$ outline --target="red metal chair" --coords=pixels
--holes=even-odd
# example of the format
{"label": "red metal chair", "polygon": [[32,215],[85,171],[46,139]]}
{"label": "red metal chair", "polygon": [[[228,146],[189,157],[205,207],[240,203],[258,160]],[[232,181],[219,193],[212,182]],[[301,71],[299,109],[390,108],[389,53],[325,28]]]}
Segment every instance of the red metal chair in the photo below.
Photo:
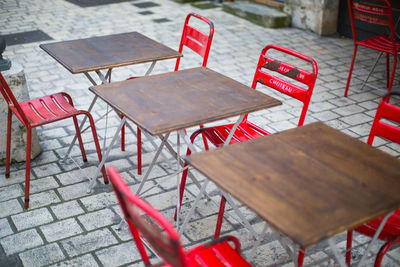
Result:
{"label": "red metal chair", "polygon": [[[355,60],[358,46],[362,46],[367,47],[382,53],[386,53],[387,59],[386,65],[387,71],[387,87],[389,92],[392,88],[397,62],[398,51],[400,50],[400,42],[395,40],[395,32],[392,14],[392,7],[388,0],[373,0],[368,3],[355,0],[348,0],[348,2],[352,31],[354,42],[354,50],[344,95],[347,96],[350,83]],[[384,26],[388,29],[388,33],[376,36],[363,40],[358,40],[355,27],[355,20],[357,20],[372,24]],[[389,55],[393,55],[393,64],[391,73],[389,78],[390,68]],[[379,56],[364,84],[364,86],[380,57]]]}
{"label": "red metal chair", "polygon": [[[30,166],[31,154],[31,136],[32,128],[45,125],[54,122],[69,118],[73,119],[76,130],[83,159],[85,163],[87,160],[77,120],[77,115],[86,115],[89,119],[97,152],[100,163],[102,158],[102,157],[97,135],[93,119],[89,112],[75,109],[71,97],[65,93],[59,93],[30,100],[19,103],[13,94],[1,73],[0,74],[0,90],[8,105],[7,143],[6,152],[6,166],[5,177],[10,178],[10,164],[11,142],[11,137],[12,115],[15,114],[19,120],[27,129],[26,167],[25,184],[25,208],[29,207]],[[102,170],[105,184],[109,182],[107,176],[104,166]]]}
{"label": "red metal chair", "polygon": [[[115,168],[109,167],[107,169],[113,188],[118,200],[145,266],[172,266],[176,267],[193,266],[251,266],[240,254],[240,244],[238,239],[232,236],[226,236],[208,243],[202,244],[190,249],[185,250],[181,243],[179,235],[175,230],[172,225],[162,214],[136,195],[132,193]],[[152,265],[143,243],[141,236],[145,239],[161,258],[163,262],[159,264]],[[229,244],[233,242],[233,247]]]}
{"label": "red metal chair", "polygon": [[[318,73],[318,69],[317,64],[314,59],[289,49],[276,45],[268,45],[261,52],[251,87],[255,90],[258,83],[262,84],[303,102],[303,106],[297,126],[303,125]],[[270,134],[269,132],[247,120],[247,114],[239,125],[234,133],[230,143],[240,142]],[[228,124],[214,127],[200,129],[194,132],[191,136],[191,142],[194,142],[195,138],[201,133],[213,144],[217,147],[222,146],[227,138],[234,124]],[[282,61],[278,60],[267,54],[269,50],[278,51],[284,55],[291,55],[303,61],[311,68],[311,72]],[[188,170],[185,169],[182,176],[180,191],[180,200],[182,200]],[[189,149],[186,155],[190,155],[191,151]],[[225,203],[225,199],[223,198],[222,208]],[[296,84],[290,81],[293,80]]]}
{"label": "red metal chair", "polygon": [[[184,25],[179,47],[178,52],[182,53],[184,46],[189,48],[196,53],[202,57],[202,66],[206,68],[209,53],[213,37],[214,31],[214,26],[212,22],[207,18],[195,13],[191,13],[187,15]],[[208,34],[203,33],[202,31],[198,29],[193,26],[189,25],[189,21],[192,17],[204,22],[208,24],[209,30]],[[140,128],[137,128],[137,154],[138,174],[141,174],[141,132]],[[125,151],[125,126],[123,126],[121,130],[121,150]],[[174,71],[177,71],[179,68],[181,58],[179,56],[176,61],[175,67]],[[205,137],[203,137],[205,146],[208,147],[206,142]],[[133,79],[138,77],[132,77],[128,79]],[[199,126],[202,128],[204,126]]]}
{"label": "red metal chair", "polygon": [[[390,96],[395,95],[400,96],[400,91],[391,91],[384,96],[381,103],[378,107],[367,142],[371,146],[375,136],[378,136],[400,144],[400,107],[389,103]],[[378,238],[383,241],[385,241],[384,245],[381,247],[377,255],[374,266],[379,267],[385,254],[390,248],[400,243],[400,210],[396,210],[389,218]],[[373,237],[383,219],[383,216],[371,221],[354,229],[356,231],[366,236]],[[348,231],[347,238],[347,244],[346,263],[350,266],[351,260],[352,235],[353,231]],[[395,123],[387,123],[390,121]]]}

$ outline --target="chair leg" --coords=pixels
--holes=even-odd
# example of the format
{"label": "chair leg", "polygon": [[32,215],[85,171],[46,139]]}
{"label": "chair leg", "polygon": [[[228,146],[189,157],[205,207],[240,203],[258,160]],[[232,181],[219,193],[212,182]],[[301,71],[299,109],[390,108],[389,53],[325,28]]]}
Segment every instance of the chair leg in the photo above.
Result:
{"label": "chair leg", "polygon": [[[186,161],[183,166],[184,170],[182,173],[182,177],[180,182],[179,199],[180,203],[179,204],[179,208],[182,204],[183,195],[187,178],[188,172],[188,168],[187,170],[188,165]],[[175,222],[177,218],[177,212],[181,212],[176,209],[175,210],[174,218]],[[187,149],[186,157],[187,155],[188,157],[191,153],[190,149]]]}
{"label": "chair leg", "polygon": [[350,229],[347,233],[346,251],[346,256],[345,256],[346,263],[349,267],[351,263],[351,257],[352,239],[353,231],[351,230]]}
{"label": "chair leg", "polygon": [[24,205],[25,209],[28,209],[29,207],[29,199],[30,179],[30,170],[31,150],[31,135],[32,129],[31,127],[27,127],[27,139],[26,158],[26,164],[25,183],[25,194]]}
{"label": "chair leg", "polygon": [[141,131],[139,127],[137,127],[137,170],[139,175],[143,174],[142,173],[142,154],[141,137]]}
{"label": "chair leg", "polygon": [[10,177],[10,166],[11,148],[11,135],[12,117],[12,112],[9,108],[8,111],[8,115],[7,132],[7,136],[6,155],[6,164],[5,177],[8,178]]}
{"label": "chair leg", "polygon": [[[124,124],[121,129],[121,151],[125,151],[125,124]],[[125,117],[121,114],[120,116],[121,120]]]}
{"label": "chair leg", "polygon": [[[102,161],[102,156],[101,149],[99,144],[98,137],[94,123],[93,119],[89,113],[85,115],[87,115],[89,120],[93,136],[98,157],[99,163]],[[107,184],[109,183],[108,178],[105,167],[105,163],[102,168],[102,172],[104,180],[104,183]],[[95,178],[96,180],[96,177]]]}
{"label": "chair leg", "polygon": [[220,236],[220,232],[222,227],[224,211],[225,210],[226,200],[224,196],[221,196],[221,200],[219,210],[216,227],[214,237],[214,239],[216,239]]}
{"label": "chair leg", "polygon": [[353,57],[352,59],[350,68],[348,77],[345,91],[344,96],[347,97],[347,95],[351,79],[353,69],[355,61],[358,45],[355,45],[354,48]]}
{"label": "chair leg", "polygon": [[78,124],[78,122],[76,116],[74,116],[73,119],[76,132],[76,133],[80,148],[83,160],[83,162],[87,162],[87,159],[83,143],[80,131]]}
{"label": "chair leg", "polygon": [[360,89],[360,90],[364,90],[363,89],[365,86],[367,82],[375,68],[380,59],[383,54],[383,52],[380,52],[376,60],[369,73],[367,76],[367,77],[364,81]]}
{"label": "chair leg", "polygon": [[[390,73],[389,75],[390,71],[390,57],[389,53],[386,53],[386,68],[387,88],[389,89],[389,79]],[[391,90],[387,90],[389,91]]]}
{"label": "chair leg", "polygon": [[400,244],[400,237],[397,238],[397,239],[386,242],[380,249],[375,260],[374,266],[376,267],[380,267],[384,256],[386,253],[390,248],[391,247],[395,245]]}
{"label": "chair leg", "polygon": [[394,55],[393,64],[393,66],[390,79],[388,85],[388,91],[391,91],[391,89],[393,85],[395,73],[397,65],[397,55]]}
{"label": "chair leg", "polygon": [[298,265],[296,266],[300,267],[304,266],[303,265],[305,254],[305,248],[301,247],[298,254],[298,261],[297,259]]}

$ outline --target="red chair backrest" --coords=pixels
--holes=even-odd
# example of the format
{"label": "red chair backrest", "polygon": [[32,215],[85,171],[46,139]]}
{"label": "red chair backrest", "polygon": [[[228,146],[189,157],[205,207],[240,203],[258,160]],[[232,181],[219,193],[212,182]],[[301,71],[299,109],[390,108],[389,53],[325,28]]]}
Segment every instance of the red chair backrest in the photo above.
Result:
{"label": "red chair backrest", "polygon": [[[260,83],[303,102],[303,106],[298,125],[299,126],[303,125],[305,117],[315,84],[318,72],[317,64],[314,59],[287,48],[276,45],[267,45],[262,51],[257,66],[252,85],[254,90],[259,82]],[[270,49],[279,51],[286,54],[296,57],[310,64],[313,71],[310,72],[282,61],[276,59],[266,54]],[[306,86],[304,87],[300,86],[291,82],[289,79],[285,80],[277,76],[276,77],[276,72],[286,77],[294,80]]]}
{"label": "red chair backrest", "polygon": [[180,241],[179,235],[171,224],[162,214],[136,195],[132,193],[116,169],[112,167],[107,168],[107,169],[114,191],[117,196],[120,205],[135,241],[146,267],[150,265],[149,258],[144,247],[143,241],[139,238],[141,234],[146,240],[163,260],[173,266],[185,266],[185,256],[183,248]]}
{"label": "red chair backrest", "polygon": [[3,76],[1,72],[0,73],[0,90],[10,109],[13,109],[16,115],[21,121],[23,123],[28,126],[29,122],[13,93],[9,87]]}
{"label": "red chair backrest", "polygon": [[372,145],[375,136],[379,136],[381,137],[400,144],[400,107],[389,103],[390,97],[393,95],[400,96],[400,91],[391,91],[384,96],[377,110],[371,129],[367,142],[370,145]]}
{"label": "red chair backrest", "polygon": [[[214,26],[212,22],[208,19],[198,14],[194,13],[187,14],[187,16],[185,21],[181,39],[178,52],[182,53],[183,45],[189,48],[198,54],[203,58],[202,66],[205,67],[207,63],[209,53],[213,37],[214,31]],[[193,17],[205,22],[209,25],[209,32],[207,35],[198,29],[188,24],[191,17]],[[180,62],[180,58],[177,58],[175,67],[175,71],[177,71],[179,67]]]}
{"label": "red chair backrest", "polygon": [[354,20],[358,20],[369,23],[388,27],[390,36],[393,41],[395,40],[394,26],[393,22],[392,9],[391,5],[388,0],[370,0],[368,3],[364,1],[352,0],[348,0],[348,4],[350,13],[350,18],[352,29],[353,37],[354,41],[357,41],[355,26]]}

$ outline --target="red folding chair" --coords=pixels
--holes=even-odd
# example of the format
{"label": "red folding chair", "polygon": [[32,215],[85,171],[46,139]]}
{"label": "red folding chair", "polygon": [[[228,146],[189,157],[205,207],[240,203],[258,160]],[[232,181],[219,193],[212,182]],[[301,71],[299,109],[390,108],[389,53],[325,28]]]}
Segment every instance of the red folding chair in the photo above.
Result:
{"label": "red folding chair", "polygon": [[[168,220],[162,214],[136,195],[132,193],[115,168],[109,167],[107,169],[113,188],[118,200],[145,266],[172,266],[176,267],[185,266],[211,266],[215,267],[220,266],[251,266],[240,254],[240,243],[238,239],[232,236],[226,236],[208,243],[202,244],[190,249],[185,250],[181,243],[179,235]],[[143,242],[141,236],[143,237],[161,258],[163,262],[155,265],[151,264]]]}
{"label": "red folding chair", "polygon": [[[276,45],[268,45],[261,52],[251,87],[255,90],[258,83],[262,84],[303,102],[303,106],[297,126],[303,125],[318,73],[318,69],[317,64],[314,59],[287,48]],[[227,138],[234,124],[228,124],[207,128],[203,128],[196,131],[191,135],[191,142],[194,142],[195,138],[201,133],[209,141],[217,147],[222,146]],[[248,122],[247,114],[239,125],[234,133],[230,143],[240,142],[270,134],[269,132],[249,121]],[[283,55],[291,55],[303,61],[311,68],[311,72],[272,57],[266,54],[271,50],[280,52]],[[180,190],[180,202],[182,199],[188,171],[186,168],[182,175]],[[221,203],[222,207],[226,204],[224,197]],[[187,150],[187,155],[190,155],[191,151]]]}
{"label": "red folding chair", "polygon": [[[363,85],[364,86],[375,67],[382,53],[386,53],[387,59],[386,65],[387,79],[387,87],[389,92],[392,88],[397,62],[398,51],[400,50],[400,42],[395,40],[395,32],[392,14],[392,7],[388,0],[372,0],[368,2],[355,0],[348,0],[349,9],[354,45],[354,50],[344,95],[347,96],[350,83],[358,46],[363,46],[381,52],[367,77]],[[383,26],[387,28],[387,34],[383,34],[359,41],[356,33],[355,22],[356,20],[372,24]],[[390,69],[390,55],[393,55],[393,62],[392,71],[389,77]]]}
{"label": "red folding chair", "polygon": [[[12,115],[15,114],[19,120],[27,130],[26,166],[25,185],[25,209],[29,207],[30,166],[31,154],[31,136],[32,128],[45,125],[54,122],[69,118],[73,119],[78,138],[82,156],[85,163],[87,160],[77,120],[77,115],[86,115],[89,119],[99,160],[101,162],[102,157],[97,135],[93,119],[89,112],[75,109],[71,97],[65,93],[59,93],[30,100],[19,103],[13,94],[1,73],[0,74],[0,90],[8,105],[7,143],[6,152],[6,166],[5,177],[10,178],[10,164],[11,142],[11,137]],[[108,180],[104,166],[102,170],[105,184]]]}
{"label": "red folding chair", "polygon": [[[181,39],[178,52],[182,53],[184,46],[189,48],[195,52],[203,58],[202,66],[206,68],[209,53],[213,37],[214,31],[214,26],[212,22],[207,18],[195,13],[191,13],[187,15],[184,25]],[[203,33],[202,31],[198,29],[193,26],[189,25],[189,21],[192,17],[204,22],[208,24],[209,30],[208,34]],[[141,132],[140,128],[137,128],[137,154],[138,174],[141,174],[142,170],[141,169],[142,165],[141,156]],[[121,130],[121,150],[125,151],[125,124]],[[179,69],[180,61],[181,57],[178,57],[176,61],[174,72]],[[204,137],[203,137],[206,148],[208,146]],[[128,79],[133,79],[138,77],[132,77]],[[202,128],[204,127],[200,126]]]}
{"label": "red folding chair", "polygon": [[[384,96],[381,103],[378,107],[367,142],[371,146],[376,135],[396,143],[400,144],[400,107],[389,103],[390,97],[393,95],[400,96],[400,91],[391,91]],[[378,238],[383,241],[385,241],[384,245],[381,247],[377,255],[374,266],[379,267],[386,252],[392,247],[400,243],[400,210],[396,210],[388,219],[383,229]],[[373,237],[381,223],[383,219],[383,216],[371,221],[354,229],[356,231],[366,236]],[[352,235],[353,231],[348,231],[347,238],[347,242],[346,263],[350,266],[351,260]]]}

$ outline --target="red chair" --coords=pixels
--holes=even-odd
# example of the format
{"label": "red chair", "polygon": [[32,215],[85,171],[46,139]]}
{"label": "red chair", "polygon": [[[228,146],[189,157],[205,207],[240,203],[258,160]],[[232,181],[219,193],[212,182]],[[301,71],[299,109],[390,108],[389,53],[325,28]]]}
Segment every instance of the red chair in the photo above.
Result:
{"label": "red chair", "polygon": [[[172,225],[162,214],[136,195],[132,193],[115,168],[109,167],[107,169],[113,188],[118,200],[145,266],[172,266],[176,267],[193,266],[251,266],[240,254],[240,244],[238,239],[232,236],[226,236],[216,240],[185,250],[180,241],[179,235],[175,230]],[[159,264],[152,265],[143,243],[141,236],[145,239],[161,258],[163,262]],[[232,243],[233,247],[229,244]]]}
{"label": "red chair", "polygon": [[[378,107],[367,142],[371,146],[375,136],[378,136],[400,144],[400,127],[398,126],[400,123],[400,107],[389,103],[390,96],[395,95],[400,96],[400,91],[391,91],[383,97],[381,103]],[[378,238],[383,241],[385,241],[384,245],[381,247],[377,255],[374,266],[379,267],[385,254],[390,248],[400,243],[400,210],[396,210],[389,218]],[[373,237],[383,219],[383,216],[354,229],[356,231],[366,236]],[[347,238],[347,245],[346,262],[349,266],[351,262],[352,232],[354,231],[348,231]],[[389,125],[388,121],[395,122]]]}
{"label": "red chair", "polygon": [[[31,154],[31,136],[32,128],[45,125],[54,122],[69,118],[73,119],[76,130],[83,159],[85,163],[87,160],[77,120],[77,115],[86,115],[89,119],[97,152],[100,163],[102,158],[102,157],[97,135],[92,116],[89,112],[75,109],[71,97],[65,93],[59,93],[42,97],[35,99],[26,101],[19,103],[13,94],[1,73],[0,74],[0,90],[8,105],[7,143],[6,152],[6,166],[5,177],[10,178],[10,163],[11,141],[11,136],[12,116],[14,113],[19,120],[27,130],[26,168],[25,183],[25,209],[29,207],[30,166]],[[102,170],[105,184],[108,180],[104,166]]]}
{"label": "red chair", "polygon": [[[209,53],[213,37],[214,31],[214,26],[212,22],[207,18],[195,13],[191,13],[187,15],[184,25],[181,39],[178,52],[182,53],[184,45],[202,57],[202,66],[206,68]],[[202,31],[198,29],[193,26],[189,25],[189,21],[192,17],[204,22],[208,24],[209,30],[208,34],[203,33]],[[141,169],[142,166],[141,161],[141,132],[140,128],[137,128],[137,148],[138,174],[141,174],[142,170]],[[125,151],[125,124],[121,130],[121,150]],[[174,72],[179,69],[180,61],[180,57],[178,57],[176,61]],[[203,137],[206,148],[208,146],[204,137]],[[132,77],[128,79],[133,79],[138,77]],[[199,127],[203,128],[202,126]]]}
{"label": "red chair", "polygon": [[[354,42],[354,50],[344,95],[347,96],[353,69],[357,51],[359,45],[373,49],[382,53],[386,53],[387,59],[386,65],[387,71],[387,86],[389,92],[392,88],[397,62],[397,54],[400,49],[400,42],[395,40],[395,32],[392,14],[392,10],[391,5],[388,0],[374,0],[369,3],[357,1],[358,0],[348,0],[348,2],[352,31]],[[355,27],[355,20],[357,20],[372,24],[384,26],[388,29],[388,34],[384,34],[363,40],[358,40]],[[389,78],[390,68],[389,55],[393,55],[393,62],[392,71]],[[366,83],[376,64],[380,57],[379,56],[364,84]]]}
{"label": "red chair", "polygon": [[[303,125],[317,76],[318,72],[317,64],[314,59],[289,49],[276,45],[268,45],[261,52],[251,87],[255,90],[258,83],[262,84],[303,102],[303,106],[297,126]],[[239,125],[234,133],[230,143],[240,142],[270,134],[269,132],[249,121],[248,122],[247,114]],[[194,142],[195,138],[201,133],[213,144],[217,147],[222,146],[227,138],[234,124],[228,124],[219,126],[201,129],[194,132],[191,136],[191,141]],[[270,50],[277,51],[284,55],[292,55],[310,66],[311,72],[274,58],[267,54]],[[188,171],[186,168],[182,175],[180,191],[180,201],[182,199]],[[191,151],[189,149],[186,155],[190,155]],[[223,197],[223,207],[225,200]],[[291,83],[292,80],[297,83]]]}

